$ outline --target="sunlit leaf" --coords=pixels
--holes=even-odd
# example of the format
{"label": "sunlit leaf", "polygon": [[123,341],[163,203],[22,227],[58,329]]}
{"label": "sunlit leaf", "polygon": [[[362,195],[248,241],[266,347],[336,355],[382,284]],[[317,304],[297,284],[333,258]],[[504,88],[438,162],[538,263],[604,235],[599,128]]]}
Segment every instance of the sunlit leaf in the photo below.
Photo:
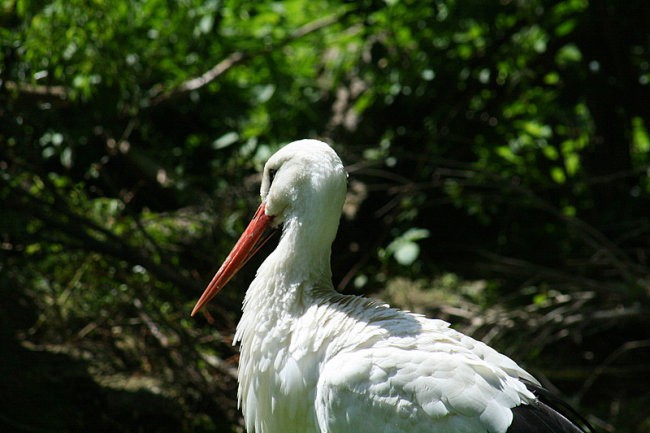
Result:
{"label": "sunlit leaf", "polygon": [[213,141],[212,146],[215,149],[222,149],[227,147],[233,144],[239,140],[239,135],[236,131],[232,131],[223,135],[217,139]]}
{"label": "sunlit leaf", "polygon": [[568,44],[559,49],[557,53],[555,58],[558,65],[564,66],[571,63],[579,62],[582,58],[582,54],[577,45],[573,44]]}

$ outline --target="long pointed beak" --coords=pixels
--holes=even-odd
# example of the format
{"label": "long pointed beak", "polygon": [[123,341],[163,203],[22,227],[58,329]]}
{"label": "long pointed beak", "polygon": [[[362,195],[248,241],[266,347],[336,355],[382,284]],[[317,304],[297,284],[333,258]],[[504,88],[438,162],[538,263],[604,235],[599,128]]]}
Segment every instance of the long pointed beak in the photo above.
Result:
{"label": "long pointed beak", "polygon": [[230,280],[261,247],[271,236],[262,237],[266,230],[270,227],[273,217],[265,214],[265,203],[262,202],[249,224],[201,296],[191,313],[192,317],[211,300]]}

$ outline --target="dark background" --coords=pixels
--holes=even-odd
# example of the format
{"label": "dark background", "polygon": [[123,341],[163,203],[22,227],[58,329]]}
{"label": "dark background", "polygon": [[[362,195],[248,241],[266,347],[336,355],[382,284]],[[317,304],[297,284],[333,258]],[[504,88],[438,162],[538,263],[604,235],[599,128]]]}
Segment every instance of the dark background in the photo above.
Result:
{"label": "dark background", "polygon": [[650,317],[649,313],[650,267],[650,4],[646,1],[309,1],[43,1],[3,1],[0,7],[0,429],[4,432],[113,432],[242,431],[236,404],[236,349],[230,345],[243,294],[260,259],[255,260],[211,303],[209,316],[189,318],[190,309],[258,204],[259,170],[269,155],[283,144],[304,137],[328,139],[339,153],[350,171],[349,197],[333,253],[334,284],[344,292],[380,297],[395,305],[451,321],[455,326],[508,354],[584,413],[600,432],[650,432]]}

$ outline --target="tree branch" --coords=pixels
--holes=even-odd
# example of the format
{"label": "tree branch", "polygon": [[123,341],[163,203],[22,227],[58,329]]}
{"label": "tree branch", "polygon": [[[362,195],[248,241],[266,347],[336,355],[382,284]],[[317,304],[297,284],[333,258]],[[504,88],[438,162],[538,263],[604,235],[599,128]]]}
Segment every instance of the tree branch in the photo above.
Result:
{"label": "tree branch", "polygon": [[340,21],[340,20],[346,12],[332,15],[318,19],[301,26],[284,39],[276,43],[255,51],[236,51],[228,55],[222,60],[199,76],[188,79],[176,87],[165,91],[165,85],[161,83],[154,85],[149,93],[150,95],[149,105],[154,106],[186,94],[192,91],[201,89],[221,76],[235,66],[257,55],[271,52],[276,49],[283,47],[297,40],[320,30]]}
{"label": "tree branch", "polygon": [[11,188],[25,199],[25,203],[33,217],[41,220],[50,231],[59,232],[71,240],[69,247],[77,248],[83,251],[95,251],[132,264],[138,264],[147,269],[159,279],[173,283],[179,287],[189,288],[199,291],[202,283],[183,274],[165,263],[158,263],[146,252],[133,246],[125,240],[90,219],[72,211],[63,197],[55,190],[51,188],[46,178],[44,182],[54,197],[54,201],[50,202],[36,196],[30,192],[20,188]]}

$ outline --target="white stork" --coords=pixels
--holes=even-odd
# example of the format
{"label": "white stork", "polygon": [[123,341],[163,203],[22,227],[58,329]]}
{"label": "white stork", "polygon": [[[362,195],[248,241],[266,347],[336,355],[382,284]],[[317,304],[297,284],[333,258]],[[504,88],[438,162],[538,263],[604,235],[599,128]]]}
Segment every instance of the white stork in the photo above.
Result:
{"label": "white stork", "polygon": [[257,250],[266,228],[282,226],[282,234],[278,245],[260,267],[246,294],[242,317],[237,327],[235,342],[241,342],[238,397],[248,433],[584,433],[583,421],[571,421],[575,414],[541,387],[537,380],[513,361],[485,344],[450,328],[446,322],[399,310],[363,297],[342,295],[336,292],[331,281],[330,255],[346,193],[347,175],[339,157],[329,145],[315,140],[300,140],[286,145],[270,158],[264,168],[261,189],[262,202],[249,225],[195,306],[192,315],[205,306]]}

